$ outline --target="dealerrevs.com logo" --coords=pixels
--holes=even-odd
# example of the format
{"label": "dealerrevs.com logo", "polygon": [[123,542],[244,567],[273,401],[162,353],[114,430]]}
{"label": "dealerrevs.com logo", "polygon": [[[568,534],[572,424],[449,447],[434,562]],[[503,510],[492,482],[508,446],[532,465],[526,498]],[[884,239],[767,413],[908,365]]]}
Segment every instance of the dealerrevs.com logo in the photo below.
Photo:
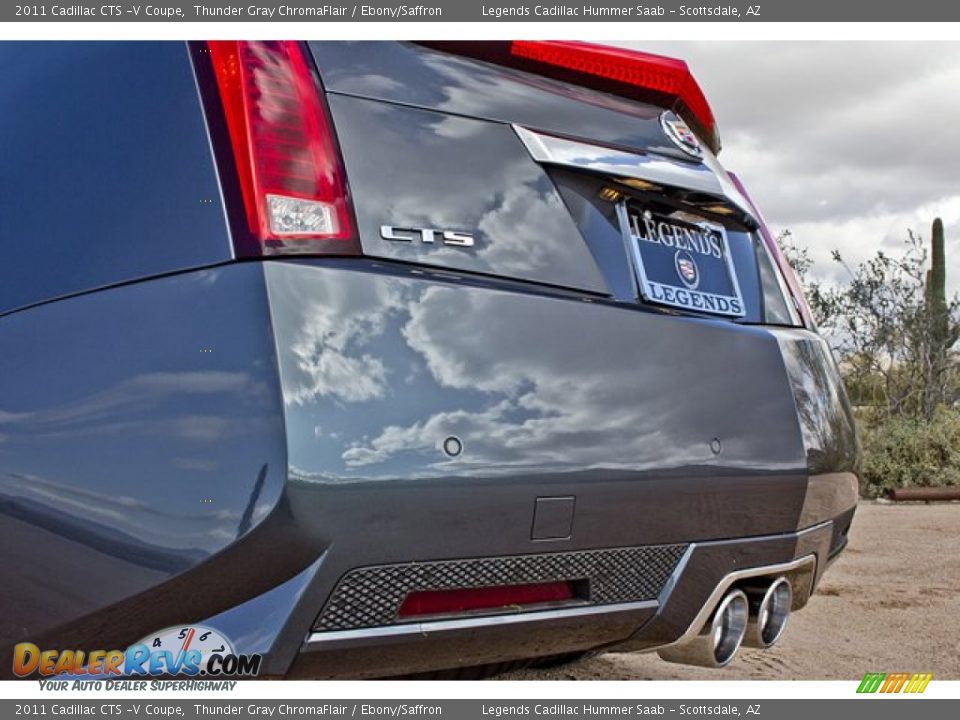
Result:
{"label": "dealerrevs.com logo", "polygon": [[32,643],[19,643],[14,648],[13,671],[17,678],[36,676],[42,678],[87,679],[99,679],[178,676],[197,677],[253,677],[259,673],[262,656],[258,654],[236,654],[230,640],[215,629],[197,625],[170,627],[147,637],[123,650],[42,649]]}

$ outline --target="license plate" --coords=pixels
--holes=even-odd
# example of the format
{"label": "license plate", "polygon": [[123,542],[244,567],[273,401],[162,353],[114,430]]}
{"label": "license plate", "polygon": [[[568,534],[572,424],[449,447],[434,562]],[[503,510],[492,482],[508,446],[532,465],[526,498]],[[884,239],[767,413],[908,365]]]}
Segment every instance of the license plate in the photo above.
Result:
{"label": "license plate", "polygon": [[648,302],[696,312],[736,317],[745,316],[745,309],[733,265],[725,229],[720,225],[703,220],[693,220],[660,214],[633,204],[620,204],[618,211],[625,239],[628,243],[642,298]]}

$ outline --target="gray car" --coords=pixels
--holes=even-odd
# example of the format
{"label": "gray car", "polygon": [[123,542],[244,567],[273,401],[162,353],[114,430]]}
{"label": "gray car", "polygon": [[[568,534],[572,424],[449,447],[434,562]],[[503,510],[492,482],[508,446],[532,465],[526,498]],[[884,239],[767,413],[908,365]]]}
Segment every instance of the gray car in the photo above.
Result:
{"label": "gray car", "polygon": [[710,107],[683,61],[583,43],[221,42],[204,43],[0,43],[0,141],[0,535],[0,668],[9,675],[15,647],[124,649],[142,639],[156,647],[212,632],[236,653],[261,655],[261,677],[479,677],[522,664],[551,665],[597,651],[658,651],[667,660],[722,667],[745,645],[769,648],[845,544],[857,499],[857,447],[850,409],[828,346],[818,336],[795,279],[741,182],[718,163],[720,140]]}

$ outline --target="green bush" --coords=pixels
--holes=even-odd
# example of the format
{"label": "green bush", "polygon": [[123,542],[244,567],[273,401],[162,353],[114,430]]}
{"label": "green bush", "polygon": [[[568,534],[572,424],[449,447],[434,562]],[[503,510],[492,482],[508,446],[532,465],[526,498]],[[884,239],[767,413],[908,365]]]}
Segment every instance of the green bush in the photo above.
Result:
{"label": "green bush", "polygon": [[940,407],[931,420],[900,417],[891,417],[873,424],[861,423],[860,430],[863,453],[861,495],[865,497],[879,497],[891,488],[913,486],[941,486],[960,485],[960,410]]}

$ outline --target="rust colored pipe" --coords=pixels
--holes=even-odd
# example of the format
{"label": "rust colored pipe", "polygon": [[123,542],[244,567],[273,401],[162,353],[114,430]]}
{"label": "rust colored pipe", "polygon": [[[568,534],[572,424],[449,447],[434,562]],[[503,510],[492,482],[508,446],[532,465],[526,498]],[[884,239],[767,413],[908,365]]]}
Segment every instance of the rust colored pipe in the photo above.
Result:
{"label": "rust colored pipe", "polygon": [[894,501],[945,501],[960,500],[960,487],[954,486],[949,487],[922,487],[894,488],[889,493],[889,498]]}

